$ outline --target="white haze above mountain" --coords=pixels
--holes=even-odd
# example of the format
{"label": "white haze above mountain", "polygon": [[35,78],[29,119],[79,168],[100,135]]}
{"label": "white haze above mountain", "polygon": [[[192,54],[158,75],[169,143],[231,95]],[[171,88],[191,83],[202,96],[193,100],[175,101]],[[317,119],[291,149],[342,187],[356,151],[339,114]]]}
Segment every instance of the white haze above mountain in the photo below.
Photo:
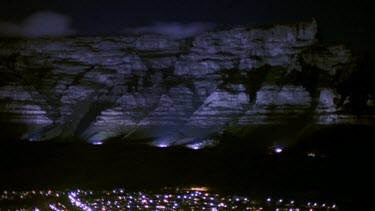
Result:
{"label": "white haze above mountain", "polygon": [[65,36],[74,34],[74,31],[71,27],[71,19],[67,16],[57,13],[49,11],[44,11],[42,12],[38,12],[33,14],[29,16],[24,20],[20,23],[4,22],[0,22],[0,36],[5,36],[28,37],[40,37],[47,36],[52,37],[61,36]]}
{"label": "white haze above mountain", "polygon": [[[70,17],[63,14],[50,11],[43,11],[32,14],[19,23],[11,22],[0,22],[0,36],[19,37],[53,37],[66,36],[75,34],[75,30],[73,30]],[[145,34],[150,33],[166,35],[178,38],[190,37],[203,32],[208,31],[214,28],[216,24],[203,22],[182,23],[176,22],[155,22],[145,26],[126,28],[122,31],[123,33],[138,34]]]}
{"label": "white haze above mountain", "polygon": [[155,22],[155,23],[145,26],[131,28],[127,28],[123,31],[126,33],[138,34],[151,33],[166,35],[179,38],[183,38],[193,36],[200,33],[211,30],[215,27],[215,24],[211,23],[198,22],[188,23],[187,24],[175,22]]}

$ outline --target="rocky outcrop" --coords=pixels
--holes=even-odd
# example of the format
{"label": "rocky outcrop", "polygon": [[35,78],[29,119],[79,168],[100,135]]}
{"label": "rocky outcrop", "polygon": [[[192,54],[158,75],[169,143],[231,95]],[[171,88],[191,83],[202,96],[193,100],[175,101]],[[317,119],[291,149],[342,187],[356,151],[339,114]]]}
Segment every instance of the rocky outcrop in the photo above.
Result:
{"label": "rocky outcrop", "polygon": [[77,136],[93,142],[100,141],[115,136],[131,137],[141,133],[148,137],[177,137],[181,140],[195,140],[198,136],[205,140],[209,140],[208,136],[229,126],[267,124],[287,124],[289,120],[299,118],[317,124],[329,124],[346,123],[359,124],[372,122],[374,116],[367,114],[358,116],[349,109],[352,97],[350,90],[342,89],[357,69],[351,52],[343,46],[324,46],[317,39],[317,27],[315,21],[308,23],[240,28],[222,31],[207,32],[191,38],[180,39],[159,35],[154,35],[107,37],[80,37],[23,39],[1,38],[0,46],[0,125],[14,125],[17,130],[9,132],[10,137],[38,140]]}

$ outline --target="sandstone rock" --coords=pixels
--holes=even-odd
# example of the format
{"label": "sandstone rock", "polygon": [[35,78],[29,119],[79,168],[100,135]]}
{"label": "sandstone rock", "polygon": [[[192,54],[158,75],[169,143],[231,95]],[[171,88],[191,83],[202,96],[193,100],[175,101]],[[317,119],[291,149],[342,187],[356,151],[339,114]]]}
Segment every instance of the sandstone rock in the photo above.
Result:
{"label": "sandstone rock", "polygon": [[223,90],[218,90],[212,93],[203,103],[203,105],[194,112],[188,121],[188,125],[201,126],[208,126],[223,125],[234,120],[237,116],[244,112],[246,107],[250,102],[248,94],[240,89],[238,93],[229,93]]}
{"label": "sandstone rock", "polygon": [[280,87],[272,85],[265,85],[257,92],[256,101],[256,105],[294,105],[309,106],[311,103],[311,98],[309,94],[303,87],[299,86],[286,86]]}

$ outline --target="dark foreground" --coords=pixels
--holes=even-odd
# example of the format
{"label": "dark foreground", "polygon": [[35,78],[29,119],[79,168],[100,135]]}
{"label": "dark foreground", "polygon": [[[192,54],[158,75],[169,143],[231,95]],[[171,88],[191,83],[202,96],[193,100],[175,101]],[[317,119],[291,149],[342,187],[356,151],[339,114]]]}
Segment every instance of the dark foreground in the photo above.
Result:
{"label": "dark foreground", "polygon": [[[3,142],[0,147],[0,189],[4,191],[37,190],[72,191],[78,188],[89,190],[109,190],[123,188],[127,191],[150,191],[159,190],[164,187],[186,187],[199,186],[210,187],[214,193],[232,196],[248,196],[261,201],[270,196],[274,198],[285,198],[303,202],[311,200],[319,202],[336,203],[340,210],[367,210],[361,207],[370,206],[370,193],[373,182],[371,171],[372,165],[370,161],[373,147],[374,126],[338,126],[309,131],[285,147],[283,152],[279,154],[272,153],[267,147],[270,141],[267,135],[258,135],[263,133],[254,133],[252,137],[226,133],[223,142],[214,148],[199,150],[193,150],[179,147],[165,148],[156,148],[143,145],[113,143],[97,146],[85,144],[61,143],[15,143]],[[22,202],[6,200],[1,202],[0,206],[7,207]],[[257,144],[263,140],[265,144]]]}

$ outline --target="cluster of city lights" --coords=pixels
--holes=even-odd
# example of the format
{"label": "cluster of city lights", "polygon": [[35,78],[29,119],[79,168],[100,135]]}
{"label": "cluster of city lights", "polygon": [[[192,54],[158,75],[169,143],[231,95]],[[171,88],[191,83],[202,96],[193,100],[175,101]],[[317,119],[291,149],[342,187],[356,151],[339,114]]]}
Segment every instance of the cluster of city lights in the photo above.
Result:
{"label": "cluster of city lights", "polygon": [[299,211],[338,210],[337,206],[333,203],[315,202],[307,202],[298,203],[291,199],[275,198],[269,197],[263,200],[248,198],[250,197],[231,195],[225,195],[211,192],[206,187],[196,187],[194,188],[167,188],[157,191],[128,192],[123,189],[117,189],[102,191],[84,190],[76,189],[78,190],[55,191],[50,190],[44,191],[2,191],[0,199],[0,207],[21,210],[53,210],[57,211],[72,210],[82,210],[86,211],[99,210],[208,210],[212,211],[219,210],[237,210],[264,211],[268,210],[281,211]]}

